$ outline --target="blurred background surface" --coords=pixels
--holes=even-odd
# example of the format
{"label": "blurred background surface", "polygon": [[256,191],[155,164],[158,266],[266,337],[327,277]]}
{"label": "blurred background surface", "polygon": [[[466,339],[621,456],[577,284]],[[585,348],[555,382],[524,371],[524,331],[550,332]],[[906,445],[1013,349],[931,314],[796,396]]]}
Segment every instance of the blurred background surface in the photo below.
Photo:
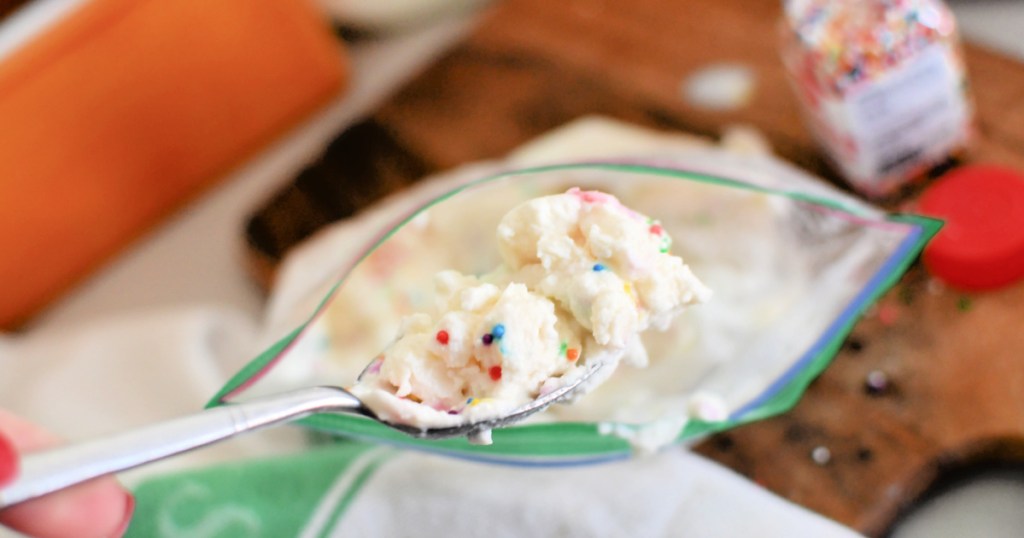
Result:
{"label": "blurred background surface", "polygon": [[[293,129],[188,204],[127,249],[32,321],[31,330],[52,330],[81,323],[98,316],[146,308],[190,303],[227,305],[258,319],[264,304],[264,292],[250,281],[241,229],[254,210],[278,190],[338,132],[371,111],[416,72],[423,69],[468,31],[470,20],[460,17],[438,20],[379,39],[356,40],[347,50],[351,68],[350,86],[313,118]],[[1024,482],[1016,469],[983,472],[980,476],[958,482],[955,488],[934,497],[907,518],[894,535],[903,538],[957,536],[1020,536],[1021,512],[1015,508],[1024,504]],[[1024,61],[1024,0],[954,0],[949,3],[958,17],[965,38]],[[0,51],[5,42],[0,34]]]}

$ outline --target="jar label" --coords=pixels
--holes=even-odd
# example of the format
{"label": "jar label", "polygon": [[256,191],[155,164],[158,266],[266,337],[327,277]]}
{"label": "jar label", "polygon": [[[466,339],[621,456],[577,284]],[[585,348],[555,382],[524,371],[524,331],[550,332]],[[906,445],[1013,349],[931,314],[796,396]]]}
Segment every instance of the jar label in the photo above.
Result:
{"label": "jar label", "polygon": [[817,107],[809,107],[815,132],[832,158],[855,188],[870,195],[886,195],[905,180],[944,160],[950,153],[965,143],[968,135],[970,113],[962,85],[963,76],[945,45],[937,43],[924,50],[902,65],[854,87],[839,96],[817,96]]}

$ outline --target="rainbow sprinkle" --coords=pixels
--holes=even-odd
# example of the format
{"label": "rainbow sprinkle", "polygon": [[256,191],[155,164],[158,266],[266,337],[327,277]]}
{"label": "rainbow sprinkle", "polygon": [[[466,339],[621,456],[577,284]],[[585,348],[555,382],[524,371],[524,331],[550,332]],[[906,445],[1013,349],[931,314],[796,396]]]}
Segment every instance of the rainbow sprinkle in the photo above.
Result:
{"label": "rainbow sprinkle", "polygon": [[[484,334],[481,339],[484,345],[490,346],[495,340],[501,340],[505,333],[505,326],[499,322],[498,324],[494,325],[489,333]],[[501,352],[505,353],[505,348],[501,347]]]}
{"label": "rainbow sprinkle", "polygon": [[490,398],[469,398],[467,401],[467,407],[473,407],[478,405],[493,400]]}
{"label": "rainbow sprinkle", "polygon": [[576,195],[583,203],[597,204],[610,203],[615,200],[612,195],[598,191],[582,191],[577,187],[569,189],[568,193]]}

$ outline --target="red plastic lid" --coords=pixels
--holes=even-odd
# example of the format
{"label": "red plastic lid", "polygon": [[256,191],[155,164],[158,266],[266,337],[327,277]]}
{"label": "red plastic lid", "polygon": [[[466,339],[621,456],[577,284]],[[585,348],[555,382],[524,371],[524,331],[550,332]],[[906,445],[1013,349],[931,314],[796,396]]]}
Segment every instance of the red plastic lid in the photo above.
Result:
{"label": "red plastic lid", "polygon": [[918,202],[919,212],[945,220],[945,225],[925,249],[922,260],[933,275],[954,287],[970,291],[989,290],[1015,282],[1024,276],[1024,176],[1014,170],[988,165],[969,165],[953,170],[939,179],[923,193]]}

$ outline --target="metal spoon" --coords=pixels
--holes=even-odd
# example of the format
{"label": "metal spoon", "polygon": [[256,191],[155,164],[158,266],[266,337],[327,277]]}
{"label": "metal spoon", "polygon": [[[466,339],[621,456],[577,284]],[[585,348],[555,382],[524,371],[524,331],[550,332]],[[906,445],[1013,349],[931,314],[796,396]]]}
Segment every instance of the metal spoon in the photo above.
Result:
{"label": "metal spoon", "polygon": [[590,365],[575,380],[505,415],[452,427],[424,429],[381,421],[357,398],[342,388],[331,386],[311,387],[226,405],[153,425],[95,440],[25,455],[21,462],[20,472],[16,480],[0,491],[0,509],[10,506],[105,475],[134,468],[224,440],[245,432],[292,421],[317,413],[325,412],[363,415],[411,436],[427,439],[487,435],[491,429],[510,425],[544,409],[569,395],[600,368],[601,363]]}

